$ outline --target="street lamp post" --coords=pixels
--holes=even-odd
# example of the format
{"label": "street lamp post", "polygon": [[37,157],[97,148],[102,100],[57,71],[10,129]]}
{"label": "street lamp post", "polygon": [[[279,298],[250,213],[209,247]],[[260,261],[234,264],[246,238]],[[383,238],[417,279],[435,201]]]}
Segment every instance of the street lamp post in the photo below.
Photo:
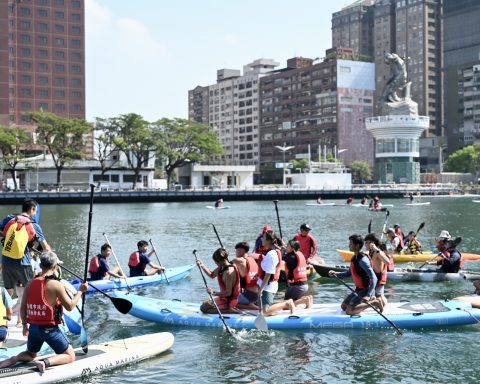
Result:
{"label": "street lamp post", "polygon": [[285,171],[285,156],[286,152],[294,148],[294,146],[286,146],[286,145],[285,141],[283,146],[274,146],[274,148],[278,149],[283,152],[283,162],[282,166],[283,170],[283,184],[284,188],[286,186]]}

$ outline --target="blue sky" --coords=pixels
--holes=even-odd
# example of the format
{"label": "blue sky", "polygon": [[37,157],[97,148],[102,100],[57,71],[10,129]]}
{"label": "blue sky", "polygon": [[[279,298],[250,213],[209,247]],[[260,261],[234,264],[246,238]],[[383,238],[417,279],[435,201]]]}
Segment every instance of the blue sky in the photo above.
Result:
{"label": "blue sky", "polygon": [[127,0],[85,0],[86,12],[86,31],[87,119],[91,121],[96,117],[112,117],[131,112],[137,113],[152,121],[165,117],[188,117],[187,92],[196,86],[213,84],[216,80],[216,70],[222,68],[241,69],[243,65],[261,57],[275,59],[283,68],[288,58],[299,56],[315,58],[324,56],[325,49],[331,47],[331,14],[354,1],[335,0]]}

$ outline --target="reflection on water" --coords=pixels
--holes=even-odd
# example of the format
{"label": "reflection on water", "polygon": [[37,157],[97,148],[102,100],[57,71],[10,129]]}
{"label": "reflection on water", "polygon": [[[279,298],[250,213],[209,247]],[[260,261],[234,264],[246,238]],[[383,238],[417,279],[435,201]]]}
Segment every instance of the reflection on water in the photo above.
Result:
{"label": "reflection on water", "polygon": [[[476,382],[480,375],[476,345],[480,328],[476,326],[435,330],[405,331],[404,336],[397,336],[392,329],[327,331],[271,331],[266,334],[255,331],[239,331],[241,341],[228,336],[223,329],[182,328],[150,323],[117,312],[108,299],[94,295],[87,298],[87,328],[90,343],[154,332],[170,331],[175,334],[175,344],[169,354],[107,374],[88,379],[88,383],[129,383],[136,381],[149,384],[158,382],[233,383],[320,383],[345,382],[392,383],[444,382],[455,383]],[[264,225],[269,224],[276,228],[277,222],[273,202],[232,202],[229,210],[205,210],[206,203],[96,204],[93,210],[91,255],[96,254],[105,240],[102,234],[106,232],[125,270],[131,252],[135,250],[137,241],[151,239],[156,244],[160,261],[167,266],[190,264],[194,261],[192,250],[197,249],[198,255],[210,265],[212,253],[219,245],[210,223],[214,223],[225,246],[231,250],[236,242],[247,240],[251,246]],[[305,207],[305,201],[280,201],[279,208],[282,228],[285,238],[291,238],[303,222],[309,223],[319,243],[320,254],[330,263],[338,264],[342,262],[335,249],[347,247],[349,234],[356,233],[366,234],[368,223],[372,219],[372,229],[378,233],[382,228],[385,214],[352,207]],[[421,221],[426,223],[418,238],[425,245],[434,245],[440,230],[447,229],[454,236],[462,236],[461,249],[480,254],[478,231],[479,204],[472,204],[469,199],[432,199],[432,205],[418,208],[404,206],[404,200],[385,201],[396,205],[390,209],[389,225],[400,223],[404,232],[417,229]],[[68,266],[83,275],[88,219],[88,205],[43,205],[41,223],[49,242]],[[470,282],[421,283],[402,283],[388,284],[386,295],[390,301],[408,300],[417,301],[451,298],[473,290]],[[147,296],[198,302],[208,298],[198,270],[194,269],[189,278],[172,284],[138,289],[133,292]],[[317,278],[309,283],[316,302],[339,303],[349,293],[345,287],[328,278]],[[0,212],[2,216],[19,209],[2,205]],[[480,270],[480,263],[466,263],[465,268]]]}

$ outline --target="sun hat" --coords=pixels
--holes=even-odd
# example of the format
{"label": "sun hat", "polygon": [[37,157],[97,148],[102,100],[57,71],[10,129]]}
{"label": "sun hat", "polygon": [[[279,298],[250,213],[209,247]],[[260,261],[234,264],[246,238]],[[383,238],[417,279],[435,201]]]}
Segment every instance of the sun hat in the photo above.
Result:
{"label": "sun hat", "polygon": [[452,237],[449,233],[448,231],[444,230],[443,229],[438,237],[439,240],[451,240],[452,238]]}

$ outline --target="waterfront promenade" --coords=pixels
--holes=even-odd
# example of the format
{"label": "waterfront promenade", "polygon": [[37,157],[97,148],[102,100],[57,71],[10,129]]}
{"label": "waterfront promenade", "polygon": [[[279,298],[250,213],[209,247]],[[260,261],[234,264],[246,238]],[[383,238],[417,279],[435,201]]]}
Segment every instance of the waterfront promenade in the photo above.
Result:
{"label": "waterfront promenade", "polygon": [[[370,197],[377,195],[381,198],[400,198],[411,193],[416,195],[418,191],[422,196],[435,195],[448,195],[461,193],[457,186],[453,184],[431,185],[367,185],[355,186],[350,189],[325,189],[292,187],[288,188],[269,186],[260,186],[249,189],[215,189],[153,190],[127,190],[117,191],[96,189],[95,198],[96,203],[124,203],[147,202],[190,202],[201,201],[212,202],[222,197],[225,201],[245,201],[278,199],[279,200],[295,200],[316,199],[320,196],[323,200],[334,199],[343,200],[351,196],[355,199],[360,199],[365,196]],[[56,191],[36,191],[6,192],[0,193],[0,204],[19,204],[27,197],[32,198],[43,204],[84,203],[89,202],[89,190]]]}

